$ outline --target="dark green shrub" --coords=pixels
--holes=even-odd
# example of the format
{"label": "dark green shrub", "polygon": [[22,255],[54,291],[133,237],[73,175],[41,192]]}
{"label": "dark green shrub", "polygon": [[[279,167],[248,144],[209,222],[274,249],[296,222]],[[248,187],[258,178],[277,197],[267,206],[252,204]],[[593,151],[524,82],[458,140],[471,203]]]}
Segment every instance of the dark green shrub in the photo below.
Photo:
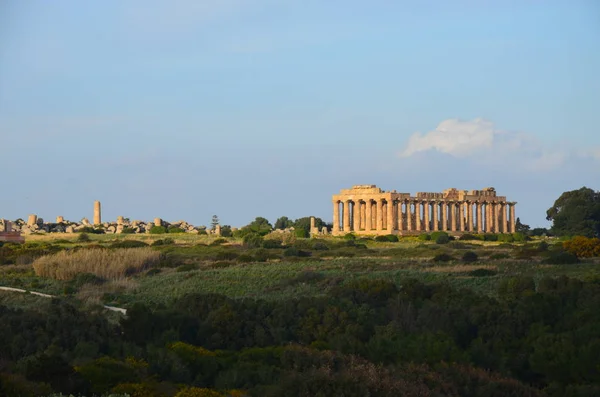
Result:
{"label": "dark green shrub", "polygon": [[490,255],[489,259],[495,260],[506,259],[510,258],[510,255],[509,255],[505,253],[496,253],[491,255]]}
{"label": "dark green shrub", "polygon": [[185,230],[181,228],[173,226],[169,226],[169,228],[167,230],[168,233],[185,233]]}
{"label": "dark green shrub", "polygon": [[388,242],[387,236],[376,236],[375,239],[375,241],[380,242]]}
{"label": "dark green shrub", "polygon": [[355,235],[351,233],[348,233],[344,235],[344,239],[349,240],[355,240],[356,238],[356,236]]}
{"label": "dark green shrub", "polygon": [[391,234],[389,234],[385,236],[387,240],[387,241],[392,242],[398,242],[399,240],[397,235]]}
{"label": "dark green shrub", "polygon": [[320,251],[325,251],[329,250],[329,248],[324,242],[320,241],[317,241],[313,243],[312,248],[313,250]]}
{"label": "dark green shrub", "polygon": [[150,234],[163,234],[167,233],[167,229],[163,226],[152,226],[150,229]]}
{"label": "dark green shrub", "polygon": [[164,239],[159,239],[155,241],[150,245],[154,246],[158,246],[174,244],[174,240],[170,238],[166,238]]}
{"label": "dark green shrub", "polygon": [[431,239],[431,235],[426,233],[425,233],[418,235],[418,239],[422,241],[430,241]]}
{"label": "dark green shrub", "polygon": [[577,256],[571,253],[564,251],[566,252],[559,252],[551,255],[547,258],[542,261],[542,263],[547,264],[559,265],[568,264],[575,264],[580,262]]}
{"label": "dark green shrub", "polygon": [[263,244],[263,237],[260,235],[256,233],[251,233],[244,236],[243,241],[244,246],[248,248],[257,248],[262,246]]}
{"label": "dark green shrub", "polygon": [[524,242],[528,240],[527,236],[523,233],[519,232],[515,233],[512,234],[512,235],[515,242]]}
{"label": "dark green shrub", "polygon": [[498,235],[496,234],[490,233],[486,233],[485,235],[484,233],[483,240],[486,241],[490,241],[495,242],[493,241],[498,241]]}
{"label": "dark green shrub", "polygon": [[479,268],[468,272],[468,275],[474,277],[487,277],[494,276],[498,273],[497,272],[493,270],[483,268]]}
{"label": "dark green shrub", "polygon": [[161,273],[162,270],[159,268],[151,268],[153,269],[149,269],[146,273],[146,276],[152,276]]}
{"label": "dark green shrub", "polygon": [[466,234],[461,235],[459,238],[459,240],[465,241],[472,240],[482,240],[483,238],[483,236],[466,233]]}
{"label": "dark green shrub", "polygon": [[130,227],[124,227],[121,232],[123,234],[134,234],[136,230]]}
{"label": "dark green shrub", "polygon": [[294,247],[289,247],[283,251],[283,255],[286,257],[307,257],[311,255],[310,251],[306,251],[300,250]]}
{"label": "dark green shrub", "polygon": [[87,242],[92,241],[87,233],[82,233],[78,235],[77,242]]}
{"label": "dark green shrub", "polygon": [[546,241],[542,241],[538,244],[537,249],[538,251],[543,252],[548,251],[549,249],[549,245]]}
{"label": "dark green shrub", "polygon": [[468,249],[473,247],[473,245],[468,244],[457,241],[453,241],[448,244],[449,247],[453,249]]}
{"label": "dark green shrub", "polygon": [[441,234],[435,239],[435,243],[438,244],[445,244],[449,243],[450,239],[450,236],[447,234]]}
{"label": "dark green shrub", "polygon": [[227,242],[227,240],[223,238],[218,238],[214,240],[208,245],[213,246],[217,246],[221,245],[226,242]]}
{"label": "dark green shrub", "polygon": [[430,234],[431,241],[433,241],[437,240],[438,237],[443,236],[447,236],[449,237],[448,233],[443,231],[435,231]]}
{"label": "dark green shrub", "polygon": [[221,252],[217,252],[215,256],[215,260],[222,261],[228,261],[236,259],[239,255],[235,252],[229,251],[219,251]]}
{"label": "dark green shrub", "polygon": [[269,239],[268,240],[264,240],[262,244],[262,247],[266,249],[276,249],[281,248],[281,241],[277,240]]}
{"label": "dark green shrub", "polygon": [[520,250],[516,253],[515,258],[521,260],[530,260],[532,259],[540,253],[537,250],[533,249],[525,249],[525,248]]}
{"label": "dark green shrub", "polygon": [[188,263],[190,264],[184,264],[176,268],[176,271],[179,272],[185,272],[192,271],[197,269],[197,265],[193,263]]}
{"label": "dark green shrub", "polygon": [[272,253],[265,249],[261,248],[260,248],[253,251],[252,254],[254,258],[257,262],[265,262],[269,260],[269,259],[273,259],[277,258],[277,256],[272,254]]}
{"label": "dark green shrub", "polygon": [[240,254],[236,259],[237,262],[242,263],[249,263],[254,261],[254,259],[251,255],[245,254]]}
{"label": "dark green shrub", "polygon": [[472,263],[470,262],[475,262],[478,260],[478,256],[475,252],[471,251],[468,251],[463,254],[462,259],[463,262]]}
{"label": "dark green shrub", "polygon": [[454,259],[451,255],[445,253],[442,253],[437,255],[433,258],[434,263],[435,262],[448,262]]}
{"label": "dark green shrub", "polygon": [[150,246],[146,243],[141,241],[135,240],[121,240],[123,241],[118,241],[114,242],[109,246],[112,248],[138,248]]}
{"label": "dark green shrub", "polygon": [[80,289],[84,284],[100,285],[106,282],[106,280],[93,274],[89,273],[80,273],[75,276],[69,283],[76,289]]}
{"label": "dark green shrub", "polygon": [[198,235],[206,235],[208,234],[206,230],[204,229],[198,229]]}
{"label": "dark green shrub", "polygon": [[515,240],[512,234],[502,234],[498,235],[498,241],[500,242],[511,243],[515,241]]}

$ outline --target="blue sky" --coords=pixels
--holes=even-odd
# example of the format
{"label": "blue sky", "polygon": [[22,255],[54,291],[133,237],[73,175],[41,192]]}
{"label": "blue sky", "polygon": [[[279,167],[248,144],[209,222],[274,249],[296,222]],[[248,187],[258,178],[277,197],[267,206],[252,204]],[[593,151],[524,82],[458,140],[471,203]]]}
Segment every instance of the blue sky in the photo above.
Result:
{"label": "blue sky", "polygon": [[516,214],[532,226],[546,226],[545,211],[562,192],[584,186],[600,189],[600,133],[597,120],[600,108],[600,3],[593,1],[316,1],[204,0],[82,2],[78,1],[5,1],[0,3],[0,146],[5,170],[0,198],[0,217],[13,219],[35,213],[49,220],[60,214],[73,221],[92,216],[93,200],[102,200],[104,220],[121,215],[135,219],[186,220],[194,224],[208,224],[214,213],[225,223],[240,227],[259,215],[271,219],[315,215],[331,221],[331,194],[355,184],[373,184],[402,192],[441,191],[449,187],[472,190],[494,185],[499,193],[519,203]]}

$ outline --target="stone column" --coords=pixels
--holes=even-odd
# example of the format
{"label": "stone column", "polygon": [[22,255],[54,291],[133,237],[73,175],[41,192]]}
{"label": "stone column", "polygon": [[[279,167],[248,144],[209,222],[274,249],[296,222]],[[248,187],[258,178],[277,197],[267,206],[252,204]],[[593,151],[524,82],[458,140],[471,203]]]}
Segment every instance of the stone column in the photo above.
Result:
{"label": "stone column", "polygon": [[506,212],[506,208],[505,203],[502,202],[498,204],[499,208],[498,213],[500,214],[498,215],[499,231],[501,233],[506,233],[507,231]]}
{"label": "stone column", "polygon": [[12,232],[12,222],[8,220],[6,220],[4,224],[4,231],[9,233]]}
{"label": "stone column", "polygon": [[439,202],[435,201],[432,203],[433,213],[433,230],[436,231],[440,230],[439,225],[439,221],[438,216],[439,218]]}
{"label": "stone column", "polygon": [[378,198],[376,201],[376,229],[378,232],[383,230],[383,204],[382,199]]}
{"label": "stone column", "polygon": [[357,200],[354,201],[353,210],[353,231],[356,231],[355,232],[360,230],[360,217],[361,219],[360,202]]}
{"label": "stone column", "polygon": [[447,213],[447,202],[443,201],[441,203],[441,217],[442,219],[441,224],[442,222],[441,229],[442,231],[446,231],[448,230]]}
{"label": "stone column", "polygon": [[394,201],[391,199],[387,201],[387,211],[386,215],[387,215],[386,225],[388,233],[391,234],[393,233],[395,223],[394,210],[394,205],[395,207]]}
{"label": "stone column", "polygon": [[501,213],[500,214],[501,207],[501,203],[499,202],[497,202],[495,208],[494,216],[495,232],[497,233],[501,233],[502,231],[502,229],[500,221],[501,221],[500,217]]}
{"label": "stone column", "polygon": [[464,220],[465,215],[464,212],[465,204],[464,202],[460,202],[459,205],[459,209],[458,222],[459,222],[458,226],[459,231],[463,232],[465,229],[465,218]]}
{"label": "stone column", "polygon": [[350,217],[349,202],[350,201],[346,200],[343,203],[343,230],[345,234],[349,233],[350,231]]}
{"label": "stone column", "polygon": [[116,221],[117,225],[123,225],[124,223],[124,217],[122,216],[117,216],[117,220]]}
{"label": "stone column", "polygon": [[427,232],[431,230],[430,219],[430,202],[428,201],[424,201],[424,206],[423,204],[424,210],[424,221],[425,231],[427,231]]}
{"label": "stone column", "polygon": [[56,219],[56,223],[63,223],[64,221],[64,217],[62,216],[57,216]]}
{"label": "stone column", "polygon": [[162,219],[160,218],[154,218],[154,222],[153,220],[154,226],[160,227],[161,225],[162,227]]}
{"label": "stone column", "polygon": [[337,200],[333,202],[333,226],[332,233],[334,234],[339,233],[340,229],[339,207],[339,200],[338,202]]}
{"label": "stone column", "polygon": [[94,218],[93,216],[94,225],[99,225],[102,223],[101,218],[101,205],[100,201],[95,201],[94,204]]}
{"label": "stone column", "polygon": [[408,231],[412,231],[413,227],[412,226],[412,207],[411,209],[412,204],[411,200],[407,200],[406,203],[406,219],[407,225],[406,230]]}
{"label": "stone column", "polygon": [[421,202],[417,200],[415,202],[415,231],[421,231],[422,229],[421,216]]}
{"label": "stone column", "polygon": [[367,199],[365,203],[365,230],[369,232],[372,230],[372,203],[371,199]]}
{"label": "stone column", "polygon": [[486,200],[485,211],[485,232],[488,233],[492,231],[491,226],[491,202],[487,201]]}
{"label": "stone column", "polygon": [[467,218],[468,220],[467,229],[469,232],[473,232],[474,221],[473,216],[473,202],[468,201],[467,204]]}
{"label": "stone column", "polygon": [[516,227],[515,208],[516,202],[511,202],[513,203],[509,203],[509,207],[510,213],[509,217],[510,227],[510,233],[515,233],[516,231]]}
{"label": "stone column", "polygon": [[456,208],[456,204],[455,202],[451,202],[449,203],[450,215],[449,213],[451,226],[451,231],[456,232],[457,230],[457,221]]}
{"label": "stone column", "polygon": [[28,217],[27,226],[33,226],[37,224],[37,215],[33,214],[30,214]]}
{"label": "stone column", "polygon": [[478,201],[476,204],[476,208],[477,224],[477,232],[480,233],[482,232],[482,206],[481,202]]}
{"label": "stone column", "polygon": [[397,204],[397,230],[402,231],[404,230],[404,215],[402,205],[403,207],[403,203],[404,202],[400,201]]}
{"label": "stone column", "polygon": [[366,202],[360,201],[360,211],[361,215],[360,220],[360,229],[362,230],[366,230]]}

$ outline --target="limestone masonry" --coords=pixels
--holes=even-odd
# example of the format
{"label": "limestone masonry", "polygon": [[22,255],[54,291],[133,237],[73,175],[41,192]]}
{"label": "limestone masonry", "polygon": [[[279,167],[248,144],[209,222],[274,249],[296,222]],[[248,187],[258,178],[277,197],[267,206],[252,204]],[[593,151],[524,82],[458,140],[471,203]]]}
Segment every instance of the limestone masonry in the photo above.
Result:
{"label": "limestone masonry", "polygon": [[134,233],[150,233],[152,226],[162,226],[166,228],[173,227],[181,229],[186,233],[192,233],[196,234],[201,233],[220,235],[221,231],[220,224],[213,230],[208,229],[204,226],[194,226],[184,221],[179,221],[170,223],[157,218],[150,222],[146,222],[138,220],[131,221],[123,216],[118,216],[116,222],[102,222],[101,215],[101,203],[95,200],[93,210],[93,223],[90,223],[88,219],[84,218],[79,222],[66,221],[63,216],[57,216],[54,223],[46,222],[41,218],[34,214],[29,215],[26,221],[22,219],[18,219],[13,222],[4,219],[0,219],[0,241],[11,241],[22,242],[23,238],[21,235],[53,233],[73,233],[92,228],[107,234]]}
{"label": "limestone masonry", "polygon": [[451,234],[474,233],[515,233],[515,202],[508,202],[505,196],[497,196],[495,189],[491,187],[480,190],[468,190],[447,189],[442,192],[418,192],[414,197],[409,193],[399,193],[394,190],[384,191],[375,185],[356,185],[349,189],[342,189],[339,194],[333,195],[333,235],[343,235],[349,233],[364,235],[377,235],[396,234],[403,235],[418,234],[433,231],[445,231]]}

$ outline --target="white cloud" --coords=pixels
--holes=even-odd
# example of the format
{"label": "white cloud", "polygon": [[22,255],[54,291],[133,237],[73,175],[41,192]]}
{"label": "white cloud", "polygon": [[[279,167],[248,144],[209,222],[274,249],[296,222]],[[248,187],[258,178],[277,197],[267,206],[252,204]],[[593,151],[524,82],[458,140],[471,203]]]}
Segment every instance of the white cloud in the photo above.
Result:
{"label": "white cloud", "polygon": [[472,121],[463,121],[456,119],[449,119],[440,123],[435,130],[423,135],[416,133],[410,137],[407,147],[401,154],[402,157],[408,157],[418,152],[430,150],[435,150],[453,155],[457,157],[464,157],[473,153],[483,148],[489,148],[493,145],[495,132],[492,123],[483,119],[476,119]]}
{"label": "white cloud", "polygon": [[465,121],[457,119],[449,119],[441,122],[433,131],[423,134],[417,132],[410,137],[404,150],[400,153],[400,157],[407,158],[421,152],[434,151],[447,154],[460,159],[470,160],[477,164],[482,164],[495,166],[502,163],[520,166],[525,169],[533,171],[548,171],[563,166],[571,157],[600,159],[600,148],[572,153],[566,148],[553,148],[530,134],[500,130],[490,121],[480,118],[469,121]]}

